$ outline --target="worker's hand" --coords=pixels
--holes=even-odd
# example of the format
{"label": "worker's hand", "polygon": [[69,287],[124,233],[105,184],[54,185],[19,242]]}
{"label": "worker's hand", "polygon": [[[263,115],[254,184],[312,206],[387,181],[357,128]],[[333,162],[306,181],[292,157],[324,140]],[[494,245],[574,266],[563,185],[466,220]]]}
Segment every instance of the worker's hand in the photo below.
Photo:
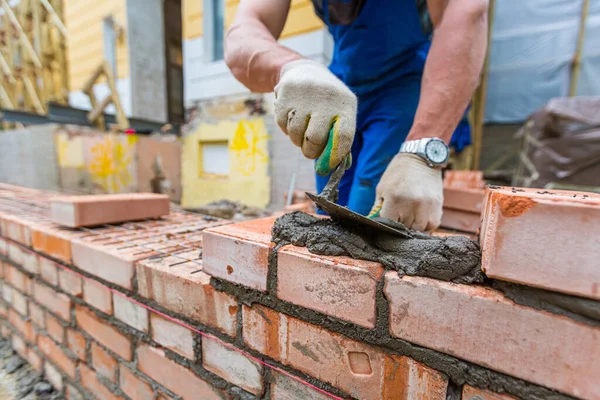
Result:
{"label": "worker's hand", "polygon": [[[315,166],[317,174],[327,175],[336,168],[351,150],[356,125],[357,99],[351,90],[347,87],[324,66],[311,60],[297,60],[284,65],[281,71],[280,81],[275,88],[275,112],[276,120],[281,129],[288,135],[296,146],[301,147],[304,156],[311,159],[321,158]],[[330,145],[326,148],[331,130],[333,136]]]}
{"label": "worker's hand", "polygon": [[385,171],[376,190],[376,202],[369,216],[379,216],[401,222],[408,228],[423,231],[428,231],[438,228],[441,222],[443,201],[443,187],[441,169],[429,167],[421,157],[413,154],[400,153],[396,155]]}

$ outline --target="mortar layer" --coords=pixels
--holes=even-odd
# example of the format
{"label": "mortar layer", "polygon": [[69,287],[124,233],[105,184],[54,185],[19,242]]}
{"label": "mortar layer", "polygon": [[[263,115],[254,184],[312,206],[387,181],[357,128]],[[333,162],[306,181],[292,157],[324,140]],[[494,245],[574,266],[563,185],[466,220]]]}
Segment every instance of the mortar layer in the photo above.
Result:
{"label": "mortar layer", "polygon": [[379,262],[388,269],[396,270],[401,275],[414,275],[461,283],[483,282],[485,277],[480,268],[481,254],[478,242],[463,236],[434,237],[412,230],[412,240],[365,228],[357,228],[344,226],[330,219],[318,218],[299,211],[283,215],[275,221],[272,230],[273,241],[277,244],[288,243],[307,248],[313,254],[336,256],[347,256],[357,259]]}

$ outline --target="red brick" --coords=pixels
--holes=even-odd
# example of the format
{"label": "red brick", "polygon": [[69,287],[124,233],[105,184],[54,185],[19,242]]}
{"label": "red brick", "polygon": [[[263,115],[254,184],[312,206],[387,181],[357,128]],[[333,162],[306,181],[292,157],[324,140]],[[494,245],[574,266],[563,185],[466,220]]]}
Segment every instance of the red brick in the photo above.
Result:
{"label": "red brick", "polygon": [[1,303],[0,304],[0,317],[6,319],[6,318],[8,314],[8,308],[5,304]]}
{"label": "red brick", "polygon": [[465,232],[476,233],[479,231],[481,224],[481,218],[480,214],[445,208],[443,210],[441,223],[441,227],[448,229],[456,230]]}
{"label": "red brick", "polygon": [[267,288],[268,258],[269,251],[272,246],[270,230],[275,218],[263,218],[209,229],[204,231],[203,242],[203,257],[204,271],[208,274],[234,283],[265,292]]}
{"label": "red brick", "polygon": [[29,348],[27,353],[27,357],[26,357],[29,363],[35,371],[42,372],[43,368],[43,360],[37,353],[34,349],[30,348]]}
{"label": "red brick", "polygon": [[78,239],[72,240],[73,263],[82,270],[87,272],[104,280],[110,282],[127,289],[132,289],[132,280],[134,273],[134,262],[138,257],[125,256],[114,247],[96,245],[93,243],[88,243]]}
{"label": "red brick", "polygon": [[170,213],[170,201],[168,195],[148,193],[128,193],[126,194],[107,194],[79,196],[63,196],[52,199],[51,204],[51,217],[56,223],[70,227],[92,226],[161,217]]}
{"label": "red brick", "polygon": [[39,274],[39,257],[35,254],[29,251],[25,250],[16,244],[10,243],[8,247],[8,257],[15,263],[20,266],[27,271],[32,274]]}
{"label": "red brick", "polygon": [[446,399],[447,379],[440,373],[407,357],[387,354],[378,348],[349,339],[343,336],[256,304],[252,307],[243,306],[243,334],[245,342],[250,348],[347,392],[354,397],[365,399],[410,399],[415,398]]}
{"label": "red brick", "polygon": [[39,304],[43,304],[45,308],[46,308],[64,320],[69,321],[71,320],[70,316],[71,300],[64,294],[58,293],[50,288],[35,281],[33,285],[34,289],[34,298]]}
{"label": "red brick", "polygon": [[5,277],[4,272],[4,263],[0,261],[0,279],[3,279]]}
{"label": "red brick", "polygon": [[84,364],[80,363],[79,368],[81,378],[81,382],[83,386],[99,400],[115,400],[119,399],[119,396],[115,395],[105,386],[99,381],[94,371]]}
{"label": "red brick", "polygon": [[85,280],[83,283],[83,298],[85,302],[89,304],[93,307],[107,314],[113,314],[112,299],[112,292],[105,286],[95,281],[89,280]]}
{"label": "red brick", "polygon": [[297,400],[301,399],[322,400],[330,400],[334,397],[325,394],[279,372],[272,371],[273,381],[271,385],[272,400]]}
{"label": "red brick", "polygon": [[485,187],[485,183],[482,171],[449,170],[445,170],[444,173],[444,178],[443,183],[445,188],[477,188],[482,189]]}
{"label": "red brick", "polygon": [[202,344],[202,365],[208,370],[255,395],[260,396],[263,391],[262,366],[255,361],[236,351],[220,342],[203,337]]}
{"label": "red brick", "polygon": [[384,292],[390,303],[390,330],[392,335],[421,346],[434,349],[510,375],[578,397],[591,398],[600,397],[600,387],[596,383],[596,377],[600,375],[600,329],[559,316],[514,304],[497,291],[479,286],[461,285],[424,278],[406,276],[399,279],[397,272],[387,272]]}
{"label": "red brick", "polygon": [[35,343],[36,334],[32,322],[26,321],[22,318],[13,310],[9,310],[8,315],[8,320],[11,325],[22,334],[25,340],[30,343]]}
{"label": "red brick", "polygon": [[12,305],[13,298],[12,293],[14,289],[12,287],[5,283],[0,282],[2,289],[2,297],[5,302],[10,305]]}
{"label": "red brick", "polygon": [[120,374],[120,387],[123,392],[133,400],[154,400],[154,392],[148,383],[142,380],[135,375],[129,369],[124,366],[120,366],[119,370]]}
{"label": "red brick", "polygon": [[215,290],[210,284],[210,276],[201,272],[197,272],[199,265],[191,262],[171,266],[171,264],[182,261],[173,257],[168,257],[163,259],[153,260],[144,260],[138,263],[137,268],[138,291],[140,295],[154,301],[167,309],[216,328],[231,336],[235,336],[237,318],[236,314],[238,307],[236,299],[232,296]]}
{"label": "red brick", "polygon": [[100,343],[113,352],[127,361],[131,361],[132,352],[130,339],[104,321],[102,321],[92,312],[82,307],[78,306],[76,308],[76,317],[77,325]]}
{"label": "red brick", "polygon": [[69,238],[66,233],[62,232],[57,227],[39,226],[35,226],[32,230],[32,245],[35,250],[48,255],[54,258],[70,264],[72,261],[71,243]]}
{"label": "red brick", "polygon": [[123,295],[115,294],[113,297],[114,313],[116,318],[122,322],[142,332],[148,332],[148,310],[145,308],[129,300]]}
{"label": "red brick", "polygon": [[164,351],[145,345],[141,345],[137,350],[138,367],[140,371],[181,397],[186,400],[204,399],[208,400],[213,399],[222,399],[222,394],[218,390],[197,376],[191,371],[184,367],[165,357]]}
{"label": "red brick", "polygon": [[6,264],[5,269],[6,280],[14,287],[20,291],[24,293],[29,293],[31,286],[31,281],[29,277],[17,269],[13,265]]}
{"label": "red brick", "polygon": [[444,199],[443,206],[446,208],[473,213],[480,214],[483,206],[485,192],[483,189],[453,188],[444,188]]}
{"label": "red brick", "polygon": [[11,343],[12,347],[21,357],[25,358],[28,354],[28,350],[27,343],[22,339],[20,335],[14,334],[12,336]]}
{"label": "red brick", "polygon": [[54,262],[44,257],[40,257],[39,262],[40,274],[43,280],[54,286],[58,286],[58,275],[57,268]]}
{"label": "red brick", "polygon": [[56,318],[49,314],[46,314],[46,329],[48,333],[56,342],[60,343],[64,343],[64,328],[61,322]]}
{"label": "red brick", "polygon": [[194,343],[192,331],[182,326],[164,318],[156,314],[151,315],[152,336],[153,340],[160,344],[160,345],[178,353],[183,356],[193,360],[194,356]]}
{"label": "red brick", "polygon": [[10,216],[4,213],[2,217],[3,221],[3,232],[6,237],[27,246],[31,246],[31,232],[29,227],[22,221],[17,217]]}
{"label": "red brick", "polygon": [[79,332],[75,331],[71,329],[67,329],[67,345],[70,350],[80,359],[84,362],[86,359],[86,340],[83,334]]}
{"label": "red brick", "polygon": [[45,321],[45,313],[36,303],[30,302],[29,307],[29,314],[34,325],[35,325],[40,328],[45,329],[46,326]]}
{"label": "red brick", "polygon": [[110,380],[116,383],[117,360],[109,354],[98,345],[92,341],[91,350],[93,366],[96,371]]}
{"label": "red brick", "polygon": [[482,268],[489,277],[584,297],[600,300],[600,271],[597,258],[598,242],[600,235],[600,196],[578,192],[528,190],[520,189],[513,191],[509,188],[500,188],[487,190],[484,214],[484,222],[481,233],[482,261]]}
{"label": "red brick", "polygon": [[384,270],[379,263],[354,260],[348,257],[329,257],[313,255],[304,248],[288,246],[279,252],[277,271],[277,297],[303,307],[309,308],[370,328],[375,327],[376,311],[376,298],[377,282],[382,278]]}
{"label": "red brick", "polygon": [[76,369],[76,362],[70,359],[54,341],[50,338],[46,336],[38,336],[38,347],[43,354],[47,357],[61,370],[68,376],[73,379],[75,379]]}
{"label": "red brick", "polygon": [[61,289],[70,294],[77,297],[81,297],[83,293],[83,288],[82,279],[77,275],[73,272],[67,269],[59,268],[58,272],[59,280],[59,285]]}
{"label": "red brick", "polygon": [[496,393],[486,390],[475,388],[468,385],[464,385],[462,393],[462,399],[465,400],[514,400],[514,398],[509,396]]}
{"label": "red brick", "polygon": [[62,390],[63,386],[63,379],[61,374],[57,368],[49,362],[47,360],[44,364],[44,375],[47,379],[53,386],[58,391]]}
{"label": "red brick", "polygon": [[18,291],[13,289],[12,294],[12,303],[13,307],[19,314],[23,316],[27,316],[28,314],[28,301],[27,297]]}

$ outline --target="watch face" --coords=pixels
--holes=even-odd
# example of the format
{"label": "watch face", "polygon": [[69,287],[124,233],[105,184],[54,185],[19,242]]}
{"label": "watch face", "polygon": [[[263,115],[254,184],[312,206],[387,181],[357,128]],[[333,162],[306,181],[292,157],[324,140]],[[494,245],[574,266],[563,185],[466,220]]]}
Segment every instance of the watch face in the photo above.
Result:
{"label": "watch face", "polygon": [[447,161],[449,155],[449,151],[447,145],[441,140],[432,140],[427,143],[425,150],[425,153],[428,159],[434,164],[441,164]]}

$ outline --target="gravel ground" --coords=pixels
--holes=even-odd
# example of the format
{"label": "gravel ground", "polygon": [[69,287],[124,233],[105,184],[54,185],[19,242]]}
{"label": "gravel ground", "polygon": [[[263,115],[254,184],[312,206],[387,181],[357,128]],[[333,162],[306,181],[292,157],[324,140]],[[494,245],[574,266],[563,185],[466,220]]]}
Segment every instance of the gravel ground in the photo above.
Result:
{"label": "gravel ground", "polygon": [[22,358],[13,351],[8,340],[0,339],[0,400],[64,400],[64,397],[55,391],[51,384],[50,384]]}

